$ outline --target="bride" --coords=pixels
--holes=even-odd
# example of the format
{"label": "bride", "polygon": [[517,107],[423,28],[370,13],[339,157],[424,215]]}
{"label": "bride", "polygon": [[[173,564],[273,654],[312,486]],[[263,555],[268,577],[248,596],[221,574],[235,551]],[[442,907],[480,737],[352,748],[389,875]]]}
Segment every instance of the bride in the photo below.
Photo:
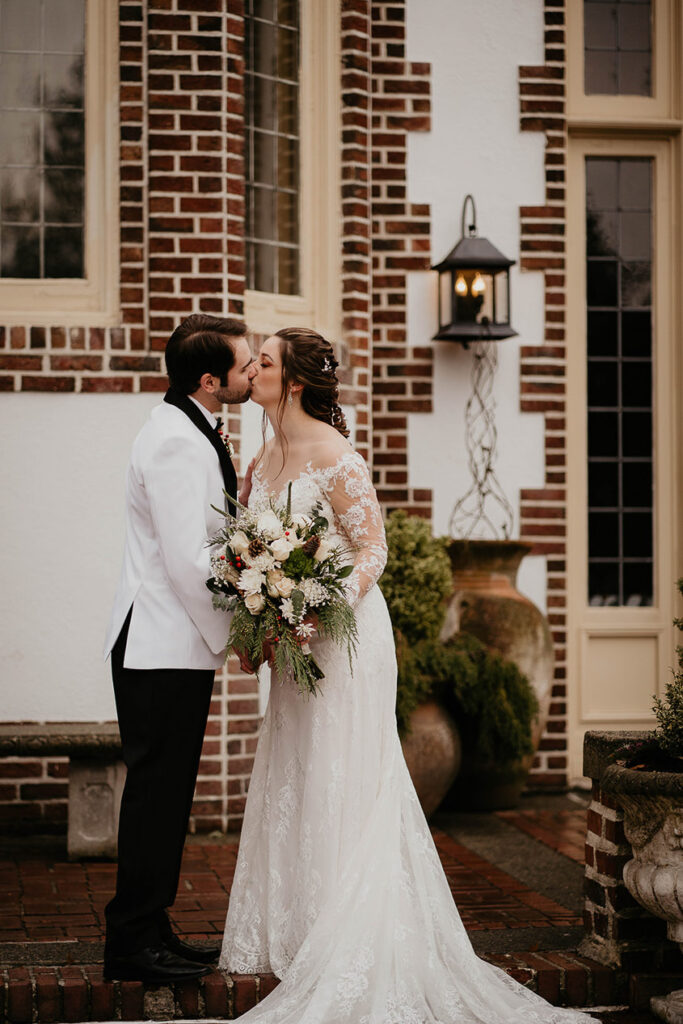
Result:
{"label": "bride", "polygon": [[475,955],[461,921],[403,759],[395,720],[396,662],[389,614],[377,583],[386,561],[386,546],[380,508],[363,458],[350,447],[344,416],[338,402],[337,364],[330,343],[309,329],[282,329],[264,343],[252,372],[252,399],[263,407],[274,433],[257,458],[249,507],[285,499],[288,481],[292,481],[292,511],[305,514],[319,500],[330,523],[330,538],[356,553],[347,593],[356,613],[359,641],[352,674],[345,651],[330,641],[316,640],[313,652],[324,673],[319,696],[304,701],[293,683],[274,677],[255,758],[219,967],[229,973],[276,973],[282,984],[242,1018],[245,1024],[575,1024],[593,1019],[575,1011],[557,1009]]}

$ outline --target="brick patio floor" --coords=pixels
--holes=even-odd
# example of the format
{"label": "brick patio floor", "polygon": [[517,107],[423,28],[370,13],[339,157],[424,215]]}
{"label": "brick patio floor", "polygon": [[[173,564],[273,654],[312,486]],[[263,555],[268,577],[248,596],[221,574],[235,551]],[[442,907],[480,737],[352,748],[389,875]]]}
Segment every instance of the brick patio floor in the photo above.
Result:
{"label": "brick patio floor", "polygon": [[[0,942],[51,942],[68,939],[103,940],[104,906],[114,893],[115,864],[93,862],[67,863],[48,860],[0,860]],[[555,902],[537,893],[459,844],[444,833],[436,831],[434,838],[456,902],[467,930],[581,924],[581,919]],[[191,939],[205,939],[222,935],[237,855],[237,842],[215,845],[188,846],[185,851],[179,891],[172,913],[173,922],[178,932]]]}
{"label": "brick patio floor", "polygon": [[[216,971],[196,983],[148,988],[137,982],[107,983],[102,978],[103,909],[115,886],[115,864],[90,861],[70,863],[58,855],[23,855],[20,848],[16,855],[0,858],[0,1022],[15,1024],[157,1019],[233,1019],[264,997],[278,982],[273,976],[222,976]],[[576,912],[541,894],[437,828],[433,834],[455,900],[468,932],[500,937],[495,951],[483,956],[557,1005],[615,1007],[628,1001],[628,979],[565,948],[555,952],[542,938],[581,924]],[[185,938],[217,942],[223,930],[237,853],[236,840],[191,839],[185,849],[179,893],[171,915],[177,931]],[[496,817],[556,852],[560,872],[565,858],[581,862],[586,812],[582,809],[501,811]],[[653,1017],[596,1010],[596,1017],[611,1024],[647,1024]],[[537,937],[532,945],[505,944],[516,935]]]}
{"label": "brick patio floor", "polygon": [[508,822],[527,834],[543,843],[550,848],[578,862],[583,864],[586,830],[586,813],[585,809],[559,811],[517,810],[497,812],[498,817]]}

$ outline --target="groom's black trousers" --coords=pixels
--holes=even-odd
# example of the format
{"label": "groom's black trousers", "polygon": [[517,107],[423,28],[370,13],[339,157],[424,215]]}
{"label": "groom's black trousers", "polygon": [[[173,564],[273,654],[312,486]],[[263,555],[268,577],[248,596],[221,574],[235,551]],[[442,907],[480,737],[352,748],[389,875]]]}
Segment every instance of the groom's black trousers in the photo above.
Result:
{"label": "groom's black trousers", "polygon": [[175,902],[182,857],[214,679],[214,670],[135,670],[122,667],[130,618],[129,613],[111,655],[113,683],[127,777],[122,798],[118,840],[118,870],[115,896],[106,907],[106,954],[131,953],[164,940],[170,928],[165,909]]}

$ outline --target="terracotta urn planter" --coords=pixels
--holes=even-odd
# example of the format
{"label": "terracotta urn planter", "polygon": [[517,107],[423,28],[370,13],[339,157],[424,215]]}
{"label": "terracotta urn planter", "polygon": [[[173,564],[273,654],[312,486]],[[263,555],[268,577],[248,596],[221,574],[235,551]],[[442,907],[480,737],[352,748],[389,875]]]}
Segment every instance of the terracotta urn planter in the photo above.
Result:
{"label": "terracotta urn planter", "polygon": [[410,718],[410,730],[402,740],[403,753],[423,811],[428,818],[434,813],[451,787],[458,773],[461,759],[461,744],[458,730],[450,715],[434,700],[417,706]]}
{"label": "terracotta urn planter", "polygon": [[[516,589],[517,572],[522,559],[532,549],[528,543],[508,540],[452,540],[448,547],[453,573],[453,590],[440,637],[444,641],[461,630],[473,635],[492,651],[515,663],[529,680],[538,700],[539,714],[533,726],[532,739],[534,750],[538,746],[549,712],[554,666],[554,654],[549,625],[543,613],[526,597]],[[445,803],[449,808],[483,810],[506,809],[516,806],[524,788],[533,757],[528,755],[511,764],[483,760],[464,742],[462,770]]]}
{"label": "terracotta urn planter", "polygon": [[440,638],[444,641],[458,631],[464,631],[473,635],[493,651],[514,662],[531,683],[539,703],[539,716],[534,726],[533,743],[537,746],[547,721],[553,680],[554,656],[551,633],[546,617],[531,601],[516,589],[516,577],[522,558],[532,549],[530,544],[511,540],[452,540],[448,547],[453,573],[453,596],[450,600]]}

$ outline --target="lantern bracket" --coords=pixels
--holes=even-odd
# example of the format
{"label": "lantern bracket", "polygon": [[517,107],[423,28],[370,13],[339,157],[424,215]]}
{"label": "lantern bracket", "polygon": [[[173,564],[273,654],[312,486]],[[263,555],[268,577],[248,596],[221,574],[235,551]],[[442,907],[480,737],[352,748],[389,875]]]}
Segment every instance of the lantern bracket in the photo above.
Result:
{"label": "lantern bracket", "polygon": [[476,237],[477,233],[476,216],[476,208],[474,199],[472,194],[467,194],[464,200],[461,217],[461,237],[465,238],[466,232],[465,228],[466,222],[466,214],[468,201],[471,206],[471,219],[467,226],[467,233],[469,237]]}

